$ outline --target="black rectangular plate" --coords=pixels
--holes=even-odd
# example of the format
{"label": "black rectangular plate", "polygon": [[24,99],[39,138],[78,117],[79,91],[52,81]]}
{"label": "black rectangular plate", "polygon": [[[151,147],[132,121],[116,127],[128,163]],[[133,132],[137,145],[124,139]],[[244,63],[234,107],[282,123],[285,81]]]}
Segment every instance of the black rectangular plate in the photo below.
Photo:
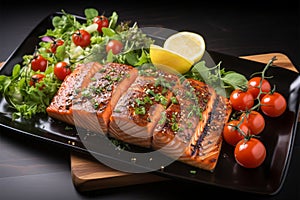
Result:
{"label": "black rectangular plate", "polygon": [[[263,165],[255,169],[246,169],[238,165],[233,158],[233,148],[225,143],[223,144],[220,156],[214,172],[197,169],[195,174],[190,172],[195,168],[179,162],[174,162],[163,169],[153,172],[165,176],[180,179],[187,181],[203,183],[225,188],[253,193],[273,195],[279,192],[285,179],[289,165],[295,136],[298,116],[299,94],[299,86],[298,73],[278,67],[273,67],[268,70],[268,75],[274,77],[269,81],[275,86],[277,90],[284,95],[288,102],[288,107],[285,113],[281,116],[277,118],[270,118],[266,117],[266,127],[261,135],[261,139],[267,147],[267,157]],[[66,130],[66,124],[52,119],[46,115],[41,114],[36,116],[30,120],[22,120],[12,121],[11,115],[13,111],[8,105],[4,98],[0,95],[0,124],[4,129],[8,129],[12,133],[29,135],[47,142],[54,142],[69,148],[73,150],[77,150],[88,153],[87,149],[80,139],[75,129],[70,130]],[[45,33],[46,30],[52,28],[52,18],[61,13],[54,13],[41,21],[15,50],[6,61],[0,72],[0,74],[10,75],[15,64],[22,62],[23,55],[33,53],[36,45],[40,42],[39,36]],[[203,58],[207,63],[207,65],[214,65],[222,61],[221,66],[228,71],[233,70],[241,73],[248,77],[255,72],[261,71],[265,66],[264,64],[212,51],[207,50]],[[151,36],[161,42],[165,37],[163,28],[162,31],[154,32]],[[118,158],[111,157],[102,152],[93,152],[107,159],[119,162]],[[81,16],[76,16],[79,20],[85,20]]]}

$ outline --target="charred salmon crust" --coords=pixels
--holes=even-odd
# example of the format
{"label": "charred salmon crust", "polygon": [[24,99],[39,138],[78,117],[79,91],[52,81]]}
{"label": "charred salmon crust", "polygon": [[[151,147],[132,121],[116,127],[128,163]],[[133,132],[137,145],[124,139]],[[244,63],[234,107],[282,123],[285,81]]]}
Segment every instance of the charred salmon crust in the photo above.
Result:
{"label": "charred salmon crust", "polygon": [[131,66],[123,64],[109,63],[104,65],[91,77],[88,85],[80,91],[81,95],[77,98],[73,100],[73,112],[75,121],[77,126],[84,128],[90,131],[98,133],[107,134],[109,120],[111,113],[120,97],[127,90],[137,77],[138,73],[137,69],[136,69]]}
{"label": "charred salmon crust", "polygon": [[210,114],[214,108],[214,104],[216,103],[217,98],[217,94],[215,90],[210,86],[200,81],[192,80],[194,79],[191,79],[187,80],[195,90],[198,98],[198,105],[201,109],[201,119],[198,121],[197,126],[194,130],[194,132],[185,151],[185,155],[183,155],[183,160],[186,154],[189,157],[194,155],[190,146],[193,146],[196,142],[202,133],[203,133],[205,125],[207,124],[210,116]]}
{"label": "charred salmon crust", "polygon": [[[187,164],[203,169],[210,171],[214,171],[218,160],[221,149],[223,139],[222,137],[222,133],[224,125],[228,120],[231,112],[231,107],[229,103],[227,98],[223,97],[224,96],[217,95],[216,100],[213,105],[213,109],[208,113],[208,119],[204,126],[203,130],[193,141],[189,146],[189,152],[182,156],[179,160]],[[197,136],[197,134],[194,135]]]}
{"label": "charred salmon crust", "polygon": [[161,113],[169,106],[172,95],[170,88],[179,83],[179,78],[175,75],[169,74],[159,70],[158,71],[146,70],[140,70],[139,75],[135,81],[128,90],[128,91],[121,96],[110,118],[109,131],[109,135],[112,137],[128,143],[144,147],[150,148],[152,143],[152,138],[153,130],[161,116]]}
{"label": "charred salmon crust", "polygon": [[159,149],[163,152],[175,158],[182,157],[188,150],[193,137],[195,136],[196,132],[199,128],[202,129],[202,127],[199,127],[199,121],[206,124],[207,118],[206,114],[209,113],[212,108],[211,104],[214,102],[216,94],[212,88],[202,82],[191,79],[187,79],[176,89],[175,94],[175,98],[176,98],[163,114],[159,122],[154,131],[153,136],[153,140],[152,145],[154,149]]}
{"label": "charred salmon crust", "polygon": [[78,98],[76,97],[80,94],[76,93],[88,85],[91,77],[102,67],[100,64],[94,62],[86,64],[79,64],[70,75],[68,75],[62,83],[57,93],[52,100],[50,104],[46,109],[47,114],[51,117],[58,120],[62,121],[71,125],[74,125],[73,112],[72,106],[73,104],[73,99]]}

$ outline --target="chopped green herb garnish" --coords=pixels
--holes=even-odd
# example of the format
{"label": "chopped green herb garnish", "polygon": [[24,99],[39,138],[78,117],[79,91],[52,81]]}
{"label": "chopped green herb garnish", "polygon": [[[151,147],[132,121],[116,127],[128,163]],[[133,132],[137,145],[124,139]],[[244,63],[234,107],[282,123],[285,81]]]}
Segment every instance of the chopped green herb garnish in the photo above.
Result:
{"label": "chopped green herb garnish", "polygon": [[145,107],[141,106],[139,107],[134,108],[134,110],[135,114],[140,115],[145,115],[146,114],[146,110]]}

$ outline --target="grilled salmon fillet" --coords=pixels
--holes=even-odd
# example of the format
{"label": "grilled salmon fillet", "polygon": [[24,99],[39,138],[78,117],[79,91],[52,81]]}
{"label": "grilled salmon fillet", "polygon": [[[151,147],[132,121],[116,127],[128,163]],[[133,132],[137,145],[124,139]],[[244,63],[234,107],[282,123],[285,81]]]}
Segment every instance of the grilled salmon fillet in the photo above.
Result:
{"label": "grilled salmon fillet", "polygon": [[178,84],[179,80],[177,76],[158,70],[145,69],[147,70],[140,70],[139,75],[135,81],[124,95],[119,100],[110,118],[109,131],[109,135],[112,137],[128,143],[144,147],[150,148],[152,143],[152,136],[154,128],[161,116],[161,113],[169,106],[171,98],[173,94],[170,90],[171,87]]}
{"label": "grilled salmon fillet", "polygon": [[205,170],[214,171],[218,160],[221,149],[223,139],[222,137],[222,133],[224,125],[228,120],[231,113],[232,109],[229,102],[227,98],[223,97],[224,96],[217,95],[212,108],[208,115],[208,119],[206,123],[199,123],[195,133],[188,147],[189,147],[187,151],[178,159],[185,163]]}
{"label": "grilled salmon fillet", "polygon": [[199,123],[205,124],[208,118],[207,116],[210,111],[215,100],[216,94],[213,88],[210,87],[202,82],[191,79],[186,79],[183,84],[178,87],[175,92],[176,101],[171,104],[168,108],[156,127],[153,136],[153,141],[152,145],[154,149],[161,149],[161,151],[175,158],[184,158],[186,153],[189,149],[192,140],[197,131],[203,131],[203,127],[199,126]]}
{"label": "grilled salmon fillet", "polygon": [[71,125],[74,125],[73,113],[73,109],[72,107],[74,99],[78,98],[78,93],[81,89],[86,87],[89,83],[91,78],[96,72],[102,68],[102,66],[96,62],[92,62],[87,64],[81,64],[76,67],[72,73],[65,78],[56,94],[47,108],[46,111],[49,116],[53,118],[64,122]]}
{"label": "grilled salmon fillet", "polygon": [[221,150],[223,126],[228,120],[232,110],[228,99],[220,95],[210,86],[203,82],[192,79],[186,79],[182,82],[182,78],[173,73],[153,68],[144,68],[138,69],[128,65],[113,63],[102,65],[94,62],[79,65],[64,81],[47,109],[49,116],[67,123],[72,124],[90,131],[104,134],[111,138],[117,139],[126,143],[161,151],[168,156],[175,158],[180,162],[206,170],[214,171]]}
{"label": "grilled salmon fillet", "polygon": [[47,112],[49,116],[67,123],[73,125],[89,130],[89,131],[106,134],[108,129],[108,123],[112,110],[120,96],[125,92],[138,75],[138,71],[131,66],[114,63],[109,63],[105,65],[102,65],[98,63],[89,63],[87,64],[83,64],[75,68],[75,70],[65,79],[57,93],[48,107]]}
{"label": "grilled salmon fillet", "polygon": [[124,93],[137,77],[138,73],[137,69],[136,69],[131,66],[122,64],[113,63],[109,63],[104,65],[91,77],[88,85],[80,91],[80,95],[75,99],[73,101],[73,113],[75,125],[97,133],[107,134],[109,120],[112,110],[115,106],[120,96]]}

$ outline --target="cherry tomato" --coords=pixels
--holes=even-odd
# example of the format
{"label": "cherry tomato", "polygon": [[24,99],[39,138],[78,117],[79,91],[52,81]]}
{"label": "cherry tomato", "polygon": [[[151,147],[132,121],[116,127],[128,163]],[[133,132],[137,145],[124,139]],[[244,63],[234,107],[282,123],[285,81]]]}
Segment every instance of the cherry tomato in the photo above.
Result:
{"label": "cherry tomato", "polygon": [[102,33],[102,29],[103,27],[107,27],[109,26],[109,22],[108,18],[103,15],[99,15],[101,16],[97,16],[93,19],[93,23],[97,24],[98,26],[97,31],[100,33]]}
{"label": "cherry tomato", "polygon": [[253,108],[254,103],[254,99],[252,95],[249,91],[245,91],[240,89],[236,89],[234,90],[233,90],[229,97],[230,99],[231,104],[234,110],[239,111],[244,111],[249,110],[252,106]]}
{"label": "cherry tomato", "polygon": [[255,168],[260,166],[264,161],[266,157],[266,149],[264,145],[261,141],[256,138],[251,137],[253,138],[251,138],[247,140],[242,140],[237,143],[234,150],[234,156],[237,163],[242,166],[246,168]]}
{"label": "cherry tomato", "polygon": [[111,40],[107,43],[106,47],[106,51],[107,53],[111,50],[114,55],[115,55],[121,52],[123,48],[123,45],[121,41],[117,40]]}
{"label": "cherry tomato", "polygon": [[50,50],[52,53],[56,53],[56,51],[57,47],[58,47],[64,44],[64,41],[60,39],[56,40],[55,40],[51,43]]}
{"label": "cherry tomato", "polygon": [[35,71],[39,71],[38,70],[42,72],[44,72],[46,70],[48,63],[47,59],[46,59],[41,55],[35,55],[32,60],[31,63],[31,69]]}
{"label": "cherry tomato", "polygon": [[261,133],[265,127],[265,120],[262,114],[257,111],[253,110],[248,113],[244,113],[241,115],[239,120],[243,120],[243,122],[242,123],[247,125],[247,126],[251,131],[252,134],[257,135]]}
{"label": "cherry tomato", "polygon": [[270,117],[277,117],[283,114],[286,109],[287,105],[286,99],[285,99],[283,95],[277,92],[273,92],[273,93],[266,94],[261,100],[261,109],[264,114]]}
{"label": "cherry tomato", "polygon": [[240,121],[238,120],[232,120],[228,122],[227,122],[224,127],[223,130],[223,137],[225,141],[229,144],[233,146],[235,146],[239,141],[244,139],[244,135],[240,132],[243,131],[244,134],[250,134],[250,130],[249,129],[245,124],[240,124],[239,126],[239,130],[238,127],[237,127]]}
{"label": "cherry tomato", "polygon": [[54,69],[54,73],[58,79],[63,81],[67,75],[69,75],[71,73],[71,69],[68,63],[63,61],[60,61],[62,62],[58,62],[55,66]]}
{"label": "cherry tomato", "polygon": [[89,44],[90,46],[91,40],[90,41],[91,36],[90,33],[82,29],[81,30],[77,30],[72,36],[72,40],[76,46],[81,46],[83,48],[88,46]]}
{"label": "cherry tomato", "polygon": [[[261,93],[260,98],[261,99],[265,94],[270,92],[271,90],[271,86],[268,80],[264,79],[261,78],[263,77],[252,77],[248,82],[248,91],[252,94],[254,99],[256,99],[260,91],[260,87],[263,93]],[[260,85],[261,83],[261,87]]]}
{"label": "cherry tomato", "polygon": [[[34,74],[33,76],[32,74],[29,84],[31,86],[35,86],[35,84],[41,81],[45,76],[44,74]],[[42,87],[39,88],[40,90],[44,88]]]}

